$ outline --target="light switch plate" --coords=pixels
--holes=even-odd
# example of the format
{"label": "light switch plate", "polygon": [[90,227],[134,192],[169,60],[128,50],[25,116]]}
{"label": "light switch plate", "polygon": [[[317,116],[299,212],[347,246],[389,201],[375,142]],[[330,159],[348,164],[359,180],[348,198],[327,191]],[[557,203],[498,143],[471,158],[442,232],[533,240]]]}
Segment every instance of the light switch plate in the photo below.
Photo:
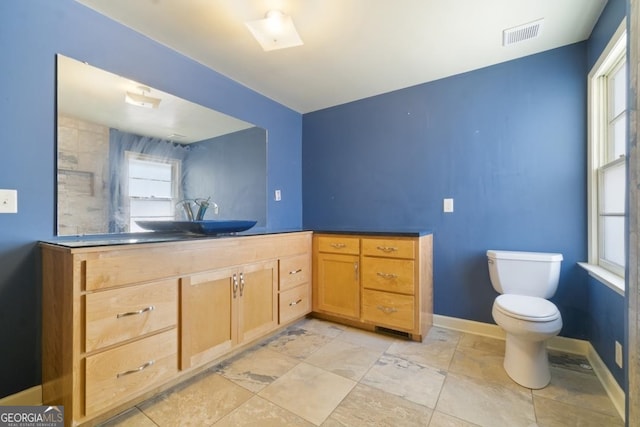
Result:
{"label": "light switch plate", "polygon": [[0,189],[0,213],[17,213],[17,190],[12,190]]}
{"label": "light switch plate", "polygon": [[274,193],[274,200],[277,201],[281,201],[281,190],[277,189]]}
{"label": "light switch plate", "polygon": [[443,202],[443,211],[446,213],[450,213],[454,211],[453,199],[451,198],[445,198]]}
{"label": "light switch plate", "polygon": [[615,342],[615,363],[621,368],[623,367],[623,363],[622,346],[620,342],[616,341]]}

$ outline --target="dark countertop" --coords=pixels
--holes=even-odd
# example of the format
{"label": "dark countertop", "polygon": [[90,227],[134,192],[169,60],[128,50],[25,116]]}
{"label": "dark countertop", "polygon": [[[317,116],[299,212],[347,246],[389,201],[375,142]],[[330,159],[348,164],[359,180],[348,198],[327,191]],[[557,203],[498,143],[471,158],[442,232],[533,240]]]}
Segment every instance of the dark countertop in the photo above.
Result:
{"label": "dark countertop", "polygon": [[47,240],[39,241],[42,243],[50,244],[68,248],[80,248],[106,246],[139,244],[144,243],[155,243],[181,241],[188,241],[214,239],[219,239],[235,237],[298,232],[307,230],[295,229],[297,230],[287,230],[271,231],[259,230],[213,235],[206,235],[178,232],[147,232],[133,233],[74,236],[60,236]]}
{"label": "dark countertop", "polygon": [[202,235],[187,233],[172,233],[150,232],[77,236],[61,236],[40,242],[68,248],[80,248],[106,246],[179,241],[187,241],[261,235],[311,231],[326,234],[353,234],[371,236],[385,236],[418,237],[432,234],[431,230],[421,229],[405,229],[383,230],[361,229],[355,228],[332,228],[311,230],[305,229],[277,230],[273,231],[257,230],[219,235]]}
{"label": "dark countertop", "polygon": [[432,230],[414,228],[400,229],[383,229],[377,230],[353,228],[328,228],[326,229],[317,229],[311,230],[315,233],[330,234],[350,234],[370,236],[389,236],[412,237],[419,237],[432,234]]}

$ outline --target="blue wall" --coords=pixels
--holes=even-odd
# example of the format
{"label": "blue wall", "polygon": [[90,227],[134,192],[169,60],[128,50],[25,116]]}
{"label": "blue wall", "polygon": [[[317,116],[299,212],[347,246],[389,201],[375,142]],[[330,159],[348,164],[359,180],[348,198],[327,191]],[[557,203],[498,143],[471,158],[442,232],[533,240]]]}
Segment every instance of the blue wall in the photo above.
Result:
{"label": "blue wall", "polygon": [[72,0],[2,0],[0,4],[0,49],[3,59],[0,75],[0,139],[2,146],[0,157],[0,188],[17,189],[19,214],[0,216],[0,361],[0,397],[40,384],[41,297],[39,259],[36,242],[54,236],[55,82],[55,54],[60,53],[78,59],[255,124],[268,130],[268,195],[276,188],[282,189],[283,198],[281,202],[268,201],[268,230],[296,229],[302,225],[301,189],[301,149],[302,119],[300,115],[121,25],[102,16]]}
{"label": "blue wall", "polygon": [[[303,115],[303,217],[305,227],[318,228],[341,226],[366,227],[423,227],[434,231],[434,310],[436,314],[492,323],[491,307],[496,294],[489,281],[485,253],[487,249],[522,250],[560,252],[564,255],[559,288],[555,298],[564,319],[563,336],[587,339],[589,331],[583,321],[587,307],[586,275],[575,263],[586,258],[585,167],[586,157],[585,88],[586,46],[581,43],[429,83]],[[454,198],[455,213],[442,213],[443,198]]]}
{"label": "blue wall", "polygon": [[[434,310],[436,314],[492,323],[491,306],[496,295],[489,281],[485,256],[486,249],[503,249],[562,252],[564,257],[559,288],[553,300],[562,312],[564,324],[561,336],[590,340],[621,386],[625,376],[613,361],[614,339],[624,343],[624,299],[587,275],[575,262],[587,260],[586,175],[586,74],[625,15],[625,0],[610,0],[589,41],[437,81],[308,114],[303,118],[303,221],[306,228],[352,227],[359,228],[423,227],[434,231]],[[455,213],[442,213],[442,198],[454,198]]]}
{"label": "blue wall", "polygon": [[[590,340],[594,348],[615,378],[620,386],[626,389],[624,369],[619,368],[615,363],[615,340],[619,341],[626,350],[625,316],[625,298],[604,285],[595,279],[589,278],[588,282],[589,300],[588,312],[590,316],[588,324]],[[587,43],[588,57],[588,66],[587,75],[626,15],[627,1],[623,0],[609,0],[593,30]],[[627,361],[625,356],[623,362],[625,367]]]}

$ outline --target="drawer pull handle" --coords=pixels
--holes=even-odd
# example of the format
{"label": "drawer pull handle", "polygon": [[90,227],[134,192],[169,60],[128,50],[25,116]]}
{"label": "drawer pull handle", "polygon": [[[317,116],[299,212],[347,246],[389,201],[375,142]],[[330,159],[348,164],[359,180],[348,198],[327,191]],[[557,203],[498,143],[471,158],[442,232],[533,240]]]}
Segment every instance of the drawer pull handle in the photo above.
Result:
{"label": "drawer pull handle", "polygon": [[117,316],[118,319],[124,317],[130,316],[143,314],[144,313],[153,311],[156,307],[152,305],[136,311],[120,313],[118,313]]}
{"label": "drawer pull handle", "polygon": [[384,313],[386,314],[390,314],[394,313],[398,311],[396,308],[392,307],[380,306],[375,307],[380,310]]}
{"label": "drawer pull handle", "polygon": [[398,248],[397,247],[381,246],[377,246],[377,249],[383,252],[388,253],[394,252],[398,250]]}
{"label": "drawer pull handle", "polygon": [[118,373],[116,377],[119,378],[128,375],[136,373],[142,371],[147,368],[153,365],[155,362],[154,360],[150,360],[137,368],[120,373]]}
{"label": "drawer pull handle", "polygon": [[294,306],[302,302],[302,299],[297,299],[299,300],[289,303],[289,306]]}
{"label": "drawer pull handle", "polygon": [[396,279],[398,276],[395,274],[391,273],[377,272],[377,275],[382,278],[391,280],[392,279]]}
{"label": "drawer pull handle", "polygon": [[242,298],[245,285],[245,281],[243,273],[241,271],[240,276],[240,298],[241,296]]}
{"label": "drawer pull handle", "polygon": [[297,274],[302,272],[302,269],[296,269],[298,270],[289,271],[289,274],[292,275]]}
{"label": "drawer pull handle", "polygon": [[346,247],[346,244],[342,243],[331,243],[330,246],[337,249],[341,249]]}
{"label": "drawer pull handle", "polygon": [[233,296],[234,300],[237,296],[238,288],[238,279],[236,274],[234,272],[233,276],[232,281],[233,279]]}

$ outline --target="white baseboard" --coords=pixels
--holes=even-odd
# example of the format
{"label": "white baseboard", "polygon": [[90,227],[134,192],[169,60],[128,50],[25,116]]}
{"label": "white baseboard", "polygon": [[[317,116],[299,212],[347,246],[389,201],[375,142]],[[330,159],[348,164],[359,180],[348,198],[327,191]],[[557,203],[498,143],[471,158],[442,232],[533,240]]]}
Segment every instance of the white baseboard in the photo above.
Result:
{"label": "white baseboard", "polygon": [[[547,348],[567,353],[581,355],[586,357],[623,420],[625,419],[625,394],[607,367],[601,359],[589,341],[557,336],[548,341]],[[497,325],[433,314],[433,325],[447,329],[504,340],[505,336],[504,330]]]}
{"label": "white baseboard", "polygon": [[42,387],[39,385],[5,397],[0,399],[0,406],[38,406],[42,405]]}
{"label": "white baseboard", "polygon": [[598,354],[589,342],[589,350],[587,354],[587,358],[593,369],[612,401],[623,421],[625,420],[625,393],[619,385]]}

